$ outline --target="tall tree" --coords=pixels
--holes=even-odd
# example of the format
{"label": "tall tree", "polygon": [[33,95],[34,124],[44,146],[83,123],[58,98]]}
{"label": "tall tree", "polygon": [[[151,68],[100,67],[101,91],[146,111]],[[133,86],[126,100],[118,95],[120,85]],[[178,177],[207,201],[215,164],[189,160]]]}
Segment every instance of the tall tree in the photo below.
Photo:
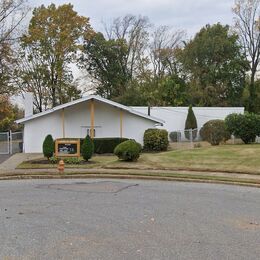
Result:
{"label": "tall tree", "polygon": [[235,21],[235,28],[236,28],[245,51],[250,63],[250,75],[249,98],[249,103],[248,110],[255,113],[257,104],[257,97],[255,81],[260,60],[260,0],[235,0],[235,5],[232,11],[236,14]]}
{"label": "tall tree", "polygon": [[224,26],[220,24],[216,24],[214,25],[208,25],[201,29],[199,33],[197,33],[194,39],[187,43],[185,47],[179,56],[185,68],[189,74],[189,79],[191,88],[192,102],[198,105],[207,106],[241,105],[241,98],[245,84],[245,73],[248,68],[248,64],[238,42],[238,37],[236,33],[231,33],[228,25]]}
{"label": "tall tree", "polygon": [[[28,33],[23,36],[21,44],[23,51],[23,57],[27,60],[22,64],[26,66],[22,70],[22,81],[21,85],[27,90],[34,89],[34,93],[38,91],[38,98],[41,98],[39,92],[44,96],[40,103],[45,102],[50,103],[50,108],[67,101],[68,97],[64,97],[64,93],[78,94],[72,84],[73,79],[70,64],[71,62],[75,62],[77,54],[81,50],[83,38],[92,32],[88,18],[78,15],[71,4],[66,4],[56,7],[54,3],[46,7],[43,5],[33,10],[33,15],[29,25]],[[42,104],[39,104],[40,111]],[[44,87],[44,91],[41,90],[42,87]],[[47,97],[48,101],[45,100]]]}
{"label": "tall tree", "polygon": [[21,23],[26,16],[28,12],[29,8],[26,4],[26,0],[0,0],[0,94],[7,94],[9,95],[15,91],[15,87],[12,81],[13,75],[13,65],[16,61],[13,48],[14,44],[16,43],[20,33],[19,28],[20,30]]}
{"label": "tall tree", "polygon": [[83,49],[83,54],[79,62],[80,67],[86,69],[96,87],[95,90],[96,93],[106,98],[110,98],[111,99],[120,96],[126,91],[127,85],[131,78],[129,69],[125,66],[125,62],[127,58],[127,46],[124,40],[118,39],[105,39],[102,33],[94,33],[92,37],[86,40]]}

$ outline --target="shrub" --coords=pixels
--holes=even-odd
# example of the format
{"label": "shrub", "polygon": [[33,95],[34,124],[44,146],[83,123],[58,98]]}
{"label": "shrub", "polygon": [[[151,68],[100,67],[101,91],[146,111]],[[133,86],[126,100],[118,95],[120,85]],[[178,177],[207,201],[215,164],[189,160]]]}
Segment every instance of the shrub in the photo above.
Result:
{"label": "shrub", "polygon": [[190,130],[191,129],[195,131],[192,131],[192,140],[194,140],[197,136],[197,121],[191,105],[190,104],[188,111],[187,117],[185,123],[185,135],[186,139],[190,140],[190,132],[186,130]]}
{"label": "shrub", "polygon": [[114,153],[120,159],[126,161],[137,161],[138,157],[139,158],[141,151],[142,148],[140,144],[133,140],[129,140],[121,143],[115,148]]}
{"label": "shrub", "polygon": [[166,151],[168,147],[169,143],[168,137],[168,133],[166,130],[160,129],[147,129],[144,134],[144,150],[149,151]]}
{"label": "shrub", "polygon": [[53,156],[54,157],[50,157],[49,160],[52,164],[56,164],[61,160],[65,161],[64,162],[64,163],[69,164],[80,164],[83,160],[82,158],[74,157],[68,157],[60,158]]}
{"label": "shrub", "polygon": [[225,122],[227,129],[229,133],[235,135],[236,137],[241,138],[244,143],[250,143],[255,142],[256,136],[260,135],[260,115],[246,113],[244,114],[231,114],[226,117]]}
{"label": "shrub", "polygon": [[49,161],[49,158],[53,156],[54,152],[54,139],[53,141],[52,135],[47,135],[43,143],[43,147],[42,145],[43,151],[44,157],[46,157]]}
{"label": "shrub", "polygon": [[177,131],[174,131],[170,133],[169,136],[172,142],[178,142],[179,139],[180,141],[181,137],[181,132]]}
{"label": "shrub", "polygon": [[226,128],[226,126],[224,120],[210,120],[204,124],[200,131],[200,135],[204,141],[208,141],[211,145],[218,145],[223,141],[227,141],[230,137],[230,135]]}
{"label": "shrub", "polygon": [[[94,145],[94,153],[98,154],[113,153],[116,146],[121,143],[127,140],[130,140],[127,138],[94,138],[93,140],[92,138]],[[82,147],[84,139],[81,139],[81,147]]]}
{"label": "shrub", "polygon": [[83,142],[81,150],[82,152],[82,157],[85,158],[83,159],[87,161],[92,157],[94,150],[94,145],[92,139],[87,135]]}

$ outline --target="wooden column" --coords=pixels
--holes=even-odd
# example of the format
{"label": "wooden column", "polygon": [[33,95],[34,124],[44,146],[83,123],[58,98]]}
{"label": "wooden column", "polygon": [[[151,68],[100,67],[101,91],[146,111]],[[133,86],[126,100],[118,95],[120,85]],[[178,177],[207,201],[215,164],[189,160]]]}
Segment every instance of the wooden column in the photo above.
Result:
{"label": "wooden column", "polygon": [[94,106],[94,99],[91,99],[90,103],[90,107],[91,121],[90,137],[93,138],[94,138],[94,123],[95,119]]}
{"label": "wooden column", "polygon": [[62,112],[62,133],[64,139],[65,137],[65,111],[63,107]]}
{"label": "wooden column", "polygon": [[124,110],[120,109],[120,136],[122,139],[123,135],[123,111]]}

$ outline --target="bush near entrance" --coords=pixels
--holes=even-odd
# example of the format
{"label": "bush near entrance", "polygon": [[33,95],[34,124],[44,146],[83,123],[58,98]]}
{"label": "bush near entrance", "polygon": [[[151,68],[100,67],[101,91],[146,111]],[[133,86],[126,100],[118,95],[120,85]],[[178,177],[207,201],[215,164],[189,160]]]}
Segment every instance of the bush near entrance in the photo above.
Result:
{"label": "bush near entrance", "polygon": [[225,122],[228,131],[236,137],[241,138],[243,142],[247,144],[255,142],[256,137],[260,135],[260,115],[255,114],[251,113],[246,113],[244,114],[231,114],[226,117]]}
{"label": "bush near entrance", "polygon": [[[94,153],[99,154],[113,153],[116,146],[121,143],[127,140],[130,140],[127,138],[122,138],[116,137],[114,138],[94,138],[92,139],[94,144]],[[82,147],[84,139],[80,139],[81,147]]]}
{"label": "bush near entrance", "polygon": [[144,134],[144,150],[149,151],[166,151],[168,147],[169,143],[168,137],[168,133],[166,130],[162,129],[147,129]]}
{"label": "bush near entrance", "polygon": [[204,124],[200,131],[200,136],[201,136],[203,140],[208,142],[212,145],[218,145],[223,141],[228,141],[226,140],[230,139],[230,135],[226,128],[226,126],[224,120],[210,120]]}
{"label": "bush near entrance", "polygon": [[54,142],[52,135],[47,135],[43,143],[43,151],[44,157],[46,157],[49,161],[49,158],[53,156],[55,147]]}
{"label": "bush near entrance", "polygon": [[114,153],[120,159],[126,161],[137,161],[138,157],[139,158],[142,148],[141,144],[140,144],[133,140],[129,140],[120,144],[115,148]]}
{"label": "bush near entrance", "polygon": [[94,145],[92,139],[87,135],[83,142],[81,152],[82,152],[82,156],[84,159],[84,160],[88,161],[92,156],[94,152]]}

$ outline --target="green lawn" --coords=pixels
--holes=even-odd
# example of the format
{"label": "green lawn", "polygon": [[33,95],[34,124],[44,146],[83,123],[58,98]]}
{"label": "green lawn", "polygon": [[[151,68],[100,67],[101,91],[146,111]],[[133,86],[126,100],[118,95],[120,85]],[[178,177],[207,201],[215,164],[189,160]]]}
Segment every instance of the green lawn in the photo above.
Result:
{"label": "green lawn", "polygon": [[[91,161],[94,162],[88,165],[70,166],[66,165],[66,167],[93,168],[106,168],[115,169],[119,168],[126,169],[159,169],[157,170],[170,169],[174,170],[179,169],[187,170],[214,171],[224,171],[260,174],[260,144],[254,144],[250,145],[226,145],[205,147],[188,150],[178,150],[159,153],[146,153],[142,154],[138,162],[131,163],[118,161],[115,156],[94,156]],[[18,167],[21,168],[39,168],[56,167],[56,165],[45,165],[31,164],[25,162]]]}

